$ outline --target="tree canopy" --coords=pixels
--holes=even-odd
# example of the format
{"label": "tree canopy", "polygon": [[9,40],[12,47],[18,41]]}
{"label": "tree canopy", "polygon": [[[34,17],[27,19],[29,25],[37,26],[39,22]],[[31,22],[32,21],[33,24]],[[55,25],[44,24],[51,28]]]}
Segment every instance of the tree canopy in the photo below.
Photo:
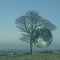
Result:
{"label": "tree canopy", "polygon": [[36,11],[31,11],[27,12],[25,15],[18,17],[20,18],[17,18],[16,22],[17,26],[20,30],[29,34],[39,28],[46,28],[50,30],[54,30],[56,27],[56,26],[46,19],[45,19],[39,15]]}

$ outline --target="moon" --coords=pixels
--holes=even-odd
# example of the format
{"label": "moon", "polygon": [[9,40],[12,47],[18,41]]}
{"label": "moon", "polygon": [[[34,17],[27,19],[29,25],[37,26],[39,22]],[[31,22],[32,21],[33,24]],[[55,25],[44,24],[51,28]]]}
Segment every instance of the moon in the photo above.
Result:
{"label": "moon", "polygon": [[38,29],[35,34],[35,38],[34,43],[37,47],[45,48],[49,46],[52,42],[53,38],[51,31],[48,29]]}

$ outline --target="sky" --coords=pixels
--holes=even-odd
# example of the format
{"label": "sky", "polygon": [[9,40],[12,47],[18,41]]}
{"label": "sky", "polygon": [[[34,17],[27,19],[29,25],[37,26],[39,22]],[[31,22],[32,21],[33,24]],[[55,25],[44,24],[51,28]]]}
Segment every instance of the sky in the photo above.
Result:
{"label": "sky", "polygon": [[18,28],[17,28],[15,23],[16,19],[17,18],[23,15],[27,12],[31,10],[34,10],[38,12],[40,16],[41,16],[47,19],[53,23],[57,28],[56,29],[53,33],[53,40],[52,44],[47,48],[52,49],[60,49],[59,45],[60,47],[60,0],[0,0],[0,48],[7,49],[5,48],[13,49],[14,46],[14,49],[22,48],[22,46],[25,47],[28,45],[26,43],[19,40],[20,39],[17,39],[21,37],[20,33],[21,33]]}

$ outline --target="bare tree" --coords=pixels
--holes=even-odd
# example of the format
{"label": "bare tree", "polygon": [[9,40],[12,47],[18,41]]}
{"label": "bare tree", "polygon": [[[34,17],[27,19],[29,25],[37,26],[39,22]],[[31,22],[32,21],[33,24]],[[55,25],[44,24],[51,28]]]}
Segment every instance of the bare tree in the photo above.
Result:
{"label": "bare tree", "polygon": [[[30,43],[30,52],[32,55],[32,50],[34,38],[33,40],[34,36],[34,34],[37,29],[40,28],[46,28],[52,31],[52,30],[56,28],[55,25],[54,25],[49,21],[46,19],[45,19],[39,15],[36,11],[30,11],[25,14],[26,15],[21,16],[18,18],[16,20],[17,27],[22,31],[28,34],[23,36],[24,39],[21,40],[28,39],[26,40],[24,41],[29,41]],[[24,37],[29,36],[26,38]],[[30,38],[28,38],[28,37],[29,37]]]}

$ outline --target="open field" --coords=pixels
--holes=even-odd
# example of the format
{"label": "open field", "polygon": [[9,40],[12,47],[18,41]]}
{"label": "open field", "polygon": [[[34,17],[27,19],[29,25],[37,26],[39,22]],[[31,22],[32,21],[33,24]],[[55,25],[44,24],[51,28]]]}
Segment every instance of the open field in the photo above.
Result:
{"label": "open field", "polygon": [[55,52],[51,53],[36,53],[32,55],[28,54],[24,54],[20,53],[22,54],[12,53],[0,53],[0,60],[60,60],[60,52]]}

